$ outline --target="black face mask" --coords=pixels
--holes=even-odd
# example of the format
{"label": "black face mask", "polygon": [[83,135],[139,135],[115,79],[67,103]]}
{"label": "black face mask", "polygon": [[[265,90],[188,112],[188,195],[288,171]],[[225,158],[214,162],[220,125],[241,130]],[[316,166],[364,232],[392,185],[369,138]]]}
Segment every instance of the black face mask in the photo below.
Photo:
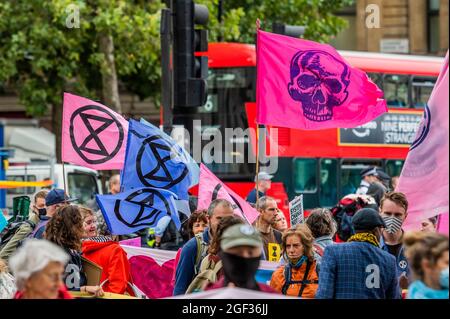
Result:
{"label": "black face mask", "polygon": [[47,214],[46,209],[47,208],[41,208],[39,209],[38,210],[39,216],[45,216]]}
{"label": "black face mask", "polygon": [[219,255],[222,261],[225,279],[225,284],[231,283],[235,284],[237,287],[255,290],[259,290],[255,279],[255,275],[259,266],[260,257],[249,258],[245,258],[232,254],[221,251]]}

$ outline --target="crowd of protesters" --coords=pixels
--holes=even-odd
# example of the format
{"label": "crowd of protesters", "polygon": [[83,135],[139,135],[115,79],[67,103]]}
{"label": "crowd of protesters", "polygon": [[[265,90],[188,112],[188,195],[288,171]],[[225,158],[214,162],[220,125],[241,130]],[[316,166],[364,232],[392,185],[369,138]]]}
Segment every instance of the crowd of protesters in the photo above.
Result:
{"label": "crowd of protesters", "polygon": [[[296,297],[326,299],[349,298],[359,299],[448,298],[449,240],[447,236],[436,233],[437,217],[424,220],[419,231],[405,232],[402,226],[408,214],[408,202],[404,194],[393,191],[390,179],[382,170],[374,167],[362,172],[362,180],[356,194],[346,195],[333,209],[319,208],[311,210],[304,223],[289,227],[285,216],[278,207],[276,199],[266,195],[272,176],[264,173],[259,173],[254,189],[247,197],[260,214],[251,226],[235,214],[231,203],[223,199],[213,200],[207,210],[196,211],[195,197],[191,201],[191,216],[182,221],[182,230],[178,231],[170,218],[161,218],[155,228],[129,236],[141,236],[144,247],[177,251],[173,280],[173,296],[224,287],[236,287]],[[94,205],[79,206],[60,189],[36,192],[28,221],[22,223],[0,248],[0,298],[28,299],[33,298],[72,298],[71,292],[78,292],[100,297],[107,292],[133,295],[130,265],[125,251],[118,242],[119,237],[110,234],[101,214]],[[262,260],[273,260],[275,255],[278,265],[269,282],[261,283],[254,278]],[[88,285],[83,260],[88,260],[102,267],[100,285]],[[110,181],[111,192],[118,192],[119,176],[115,174]]]}

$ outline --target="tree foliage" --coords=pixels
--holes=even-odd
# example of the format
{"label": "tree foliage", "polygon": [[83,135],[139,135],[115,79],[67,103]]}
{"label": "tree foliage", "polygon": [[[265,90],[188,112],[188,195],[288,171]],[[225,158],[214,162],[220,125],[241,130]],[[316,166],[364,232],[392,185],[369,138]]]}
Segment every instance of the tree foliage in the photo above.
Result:
{"label": "tree foliage", "polygon": [[[158,106],[161,84],[159,24],[160,20],[160,9],[166,6],[159,0],[17,0],[0,2],[0,82],[14,88],[29,114],[35,116],[42,116],[51,108],[61,104],[62,91],[69,91],[95,99],[101,99],[101,72],[105,65],[105,57],[98,49],[98,35],[103,32],[112,35],[114,42],[114,54],[117,74],[120,84],[141,98],[152,97]],[[221,34],[223,40],[254,43],[255,22],[258,17],[261,21],[263,29],[270,30],[272,21],[307,26],[305,38],[320,41],[327,41],[331,35],[335,35],[345,25],[345,21],[333,15],[336,10],[354,1],[347,0],[223,0],[223,18],[220,24],[217,17],[219,0],[196,0],[196,3],[206,4],[210,11],[210,20],[208,26],[210,33],[209,41],[216,41]],[[80,24],[78,28],[67,27],[74,9],[78,10]]]}

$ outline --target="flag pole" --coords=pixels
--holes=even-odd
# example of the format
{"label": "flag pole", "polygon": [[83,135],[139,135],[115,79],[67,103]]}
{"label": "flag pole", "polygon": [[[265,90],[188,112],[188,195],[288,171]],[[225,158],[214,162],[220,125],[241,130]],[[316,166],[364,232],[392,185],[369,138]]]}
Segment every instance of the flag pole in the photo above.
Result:
{"label": "flag pole", "polygon": [[[256,185],[255,184],[256,190],[256,201],[255,205],[257,203],[259,199],[259,195],[258,184],[259,180],[258,176],[259,172],[259,125],[257,121],[258,115],[258,102],[257,100],[256,103],[256,114],[255,118],[256,128],[256,177],[255,181]],[[260,22],[259,18],[257,19],[256,20],[256,30],[257,32],[255,42],[255,48],[257,51],[257,46],[258,32],[260,28]],[[258,65],[258,61],[257,57],[258,55],[256,53],[256,65]],[[258,82],[257,72],[258,68],[256,66],[256,78]],[[258,94],[256,94],[256,99],[258,100]],[[256,89],[258,89],[258,86],[256,86]]]}
{"label": "flag pole", "polygon": [[62,161],[62,165],[63,177],[63,182],[64,186],[63,184],[64,191],[67,195],[68,196],[69,196],[67,192],[66,183],[66,179],[65,168],[64,161]]}

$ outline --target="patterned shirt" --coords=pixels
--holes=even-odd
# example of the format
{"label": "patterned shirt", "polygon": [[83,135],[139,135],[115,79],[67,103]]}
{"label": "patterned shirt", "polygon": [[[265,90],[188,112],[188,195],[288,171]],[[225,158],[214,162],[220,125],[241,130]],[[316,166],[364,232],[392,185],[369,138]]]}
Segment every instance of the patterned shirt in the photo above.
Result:
{"label": "patterned shirt", "polygon": [[397,299],[401,298],[400,290],[397,276],[395,259],[392,255],[369,243],[363,242],[349,242],[336,245],[329,245],[325,249],[320,268],[319,279],[319,287],[316,296],[319,299]]}

